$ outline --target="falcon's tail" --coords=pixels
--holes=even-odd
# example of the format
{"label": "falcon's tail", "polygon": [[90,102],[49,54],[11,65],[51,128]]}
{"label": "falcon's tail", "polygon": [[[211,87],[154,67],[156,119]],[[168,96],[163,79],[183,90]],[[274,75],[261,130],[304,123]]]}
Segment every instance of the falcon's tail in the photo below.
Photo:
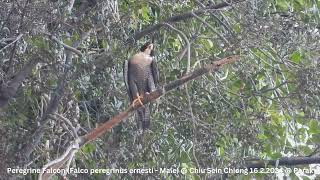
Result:
{"label": "falcon's tail", "polygon": [[149,105],[144,105],[144,107],[141,107],[137,110],[136,119],[138,127],[138,128],[142,127],[143,130],[148,129],[149,129],[150,125],[150,109]]}

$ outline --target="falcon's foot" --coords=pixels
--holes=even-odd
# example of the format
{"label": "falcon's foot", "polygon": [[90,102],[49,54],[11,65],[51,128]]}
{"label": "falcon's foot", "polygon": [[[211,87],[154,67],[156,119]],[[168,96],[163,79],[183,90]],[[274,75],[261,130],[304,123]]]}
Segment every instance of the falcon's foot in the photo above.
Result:
{"label": "falcon's foot", "polygon": [[139,102],[141,106],[145,106],[144,105],[141,100],[142,96],[138,95],[137,95],[136,99],[134,99],[132,103],[133,107],[134,107],[136,102],[138,101],[138,104]]}

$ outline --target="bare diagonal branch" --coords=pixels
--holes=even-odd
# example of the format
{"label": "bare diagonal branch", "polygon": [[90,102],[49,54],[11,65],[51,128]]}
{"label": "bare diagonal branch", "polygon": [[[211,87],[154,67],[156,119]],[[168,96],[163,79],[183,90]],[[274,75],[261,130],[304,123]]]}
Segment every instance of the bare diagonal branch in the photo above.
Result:
{"label": "bare diagonal branch", "polygon": [[[180,86],[205,74],[209,72],[218,70],[221,67],[226,64],[229,64],[236,61],[240,59],[240,56],[230,56],[218,61],[216,61],[211,64],[207,65],[192,72],[180,78],[161,87],[147,95],[143,98],[142,96],[141,101],[145,104],[146,104],[153,100],[154,100],[162,96],[168,92],[173,90]],[[81,145],[82,145],[95,139],[100,136],[127,117],[135,110],[142,106],[141,105],[141,104],[137,102],[134,106],[131,105],[126,111],[122,112],[115,116],[111,119],[107,121],[103,124],[95,129],[94,129],[87,134],[81,137],[82,138]]]}

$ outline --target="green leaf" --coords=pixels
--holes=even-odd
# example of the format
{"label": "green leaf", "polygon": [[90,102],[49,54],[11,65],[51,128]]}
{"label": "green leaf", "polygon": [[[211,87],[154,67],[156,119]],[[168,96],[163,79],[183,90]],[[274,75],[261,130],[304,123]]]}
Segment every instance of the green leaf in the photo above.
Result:
{"label": "green leaf", "polygon": [[310,139],[311,142],[314,143],[319,144],[320,142],[320,134],[316,134],[312,135],[312,137]]}
{"label": "green leaf", "polygon": [[213,42],[209,39],[207,39],[205,43],[205,47],[208,49],[209,49],[213,47]]}
{"label": "green leaf", "polygon": [[275,112],[271,112],[270,115],[271,113],[271,121],[273,125],[281,125],[281,124],[284,119],[283,115],[280,114]]}
{"label": "green leaf", "polygon": [[187,152],[183,151],[181,152],[180,153],[180,158],[181,162],[187,163],[191,161],[190,157]]}
{"label": "green leaf", "polygon": [[304,5],[305,4],[305,0],[295,0],[295,2],[301,4],[299,5]]}
{"label": "green leaf", "polygon": [[258,139],[263,140],[267,140],[268,138],[266,135],[262,134],[258,134],[257,137]]}
{"label": "green leaf", "polygon": [[300,53],[297,51],[295,51],[295,52],[291,54],[290,58],[293,62],[298,63],[300,63],[302,57],[301,53]]}
{"label": "green leaf", "polygon": [[[311,178],[307,176],[301,176],[303,180],[311,180]],[[312,177],[312,179],[313,179],[313,178]]]}
{"label": "green leaf", "polygon": [[149,14],[148,15],[149,10],[147,6],[143,6],[139,11],[139,12],[141,15],[144,21],[149,22],[150,21]]}
{"label": "green leaf", "polygon": [[289,174],[291,175],[289,175],[292,180],[299,180],[298,176],[293,172],[291,173]]}
{"label": "green leaf", "polygon": [[307,146],[300,146],[298,147],[300,151],[301,151],[306,155],[308,155],[312,153],[314,151],[312,149]]}
{"label": "green leaf", "polygon": [[282,157],[281,153],[277,152],[276,153],[272,153],[270,156],[270,158],[275,159],[280,159],[278,158]]}
{"label": "green leaf", "polygon": [[96,148],[94,144],[90,143],[92,144],[87,144],[85,145],[81,148],[83,152],[88,154],[93,152]]}
{"label": "green leaf", "polygon": [[242,32],[241,31],[241,27],[240,23],[238,23],[234,25],[234,31],[238,33]]}
{"label": "green leaf", "polygon": [[277,7],[282,10],[287,10],[289,6],[288,5],[287,0],[278,0],[277,3]]}
{"label": "green leaf", "polygon": [[308,132],[311,134],[320,134],[320,128],[318,122],[319,121],[314,120],[310,120],[308,124],[309,130]]}
{"label": "green leaf", "polygon": [[225,152],[225,151],[223,147],[219,147],[218,150],[218,155],[220,156],[224,156]]}

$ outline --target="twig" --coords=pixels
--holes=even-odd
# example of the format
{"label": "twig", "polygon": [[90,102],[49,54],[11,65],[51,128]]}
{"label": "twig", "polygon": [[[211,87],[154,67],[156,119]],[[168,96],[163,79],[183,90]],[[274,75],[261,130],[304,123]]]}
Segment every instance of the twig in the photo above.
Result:
{"label": "twig", "polygon": [[190,57],[191,59],[190,47],[190,43],[186,35],[181,31],[177,29],[171,25],[167,23],[165,23],[163,24],[175,31],[181,35],[186,42],[187,46],[187,51],[188,55],[187,60],[187,67],[186,72],[189,73],[191,64],[191,60]]}
{"label": "twig", "polygon": [[75,0],[70,0],[69,3],[69,4],[67,8],[68,13],[71,14],[72,10],[72,9],[74,5]]}
{"label": "twig", "polygon": [[1,53],[3,51],[10,46],[15,43],[22,38],[23,34],[19,34],[19,36],[17,36],[17,38],[13,41],[1,49],[0,50]]}
{"label": "twig", "polygon": [[[164,24],[180,34],[184,39],[186,41],[187,47],[187,68],[186,73],[189,73],[191,64],[191,58],[190,47],[190,43],[186,35],[181,31],[175,28],[169,24],[167,23]],[[186,83],[185,88],[188,102],[188,106],[190,113],[192,121],[193,129],[193,133],[196,133],[196,121],[193,113],[191,101],[191,97],[190,97],[187,84]],[[197,159],[195,155],[195,151],[193,147],[193,155],[198,167],[199,167],[199,164]],[[193,140],[194,141],[195,141],[194,137]]]}
{"label": "twig", "polygon": [[[184,46],[182,50],[180,51],[176,57],[178,58],[175,58],[179,61],[184,57],[186,52],[187,52],[188,48],[188,46]],[[199,37],[199,33],[201,30],[202,26],[199,26],[198,30],[192,35],[191,34],[191,38],[189,42],[190,42],[190,47],[192,43]]]}
{"label": "twig", "polygon": [[261,94],[266,93],[270,91],[274,91],[281,87],[281,86],[286,85],[290,83],[294,83],[292,82],[285,81],[283,82],[278,85],[268,89],[266,89],[259,91],[259,90],[256,92],[254,92],[255,96],[257,94]]}
{"label": "twig", "polygon": [[[211,11],[209,12],[211,16],[212,16],[217,20],[218,20],[220,24],[222,24],[223,27],[232,34],[234,33],[233,30],[231,30],[229,26],[228,26],[220,19],[212,12]],[[195,2],[201,6],[203,8],[207,7],[206,6],[198,0],[195,0]]]}
{"label": "twig", "polygon": [[78,134],[77,133],[76,128],[74,128],[74,127],[70,121],[70,120],[57,113],[53,114],[55,115],[49,115],[49,117],[55,119],[59,119],[65,122],[69,125],[72,131],[74,137],[77,138],[78,138]]}
{"label": "twig", "polygon": [[45,171],[45,170],[50,169],[60,169],[64,167],[68,167],[69,166],[72,159],[79,148],[79,144],[76,140],[71,146],[69,146],[65,153],[58,158],[52,161],[51,161],[44,166],[43,167],[41,172],[39,175],[38,179],[41,180],[49,180],[54,174],[55,173],[50,173]]}
{"label": "twig", "polygon": [[87,107],[86,102],[83,102],[86,114],[86,118],[87,116],[86,120],[87,118],[88,128],[91,129],[90,119],[90,115]]}
{"label": "twig", "polygon": [[81,57],[83,56],[81,52],[75,48],[68,45],[64,43],[57,38],[51,34],[47,33],[43,33],[49,36],[49,38],[53,40],[64,47],[66,49],[76,54]]}
{"label": "twig", "polygon": [[214,27],[213,27],[208,23],[204,20],[194,13],[192,12],[195,18],[197,19],[206,25],[216,34],[221,38],[219,39],[222,39],[229,47],[230,45],[230,44],[227,39],[226,39],[217,31],[216,31]]}

